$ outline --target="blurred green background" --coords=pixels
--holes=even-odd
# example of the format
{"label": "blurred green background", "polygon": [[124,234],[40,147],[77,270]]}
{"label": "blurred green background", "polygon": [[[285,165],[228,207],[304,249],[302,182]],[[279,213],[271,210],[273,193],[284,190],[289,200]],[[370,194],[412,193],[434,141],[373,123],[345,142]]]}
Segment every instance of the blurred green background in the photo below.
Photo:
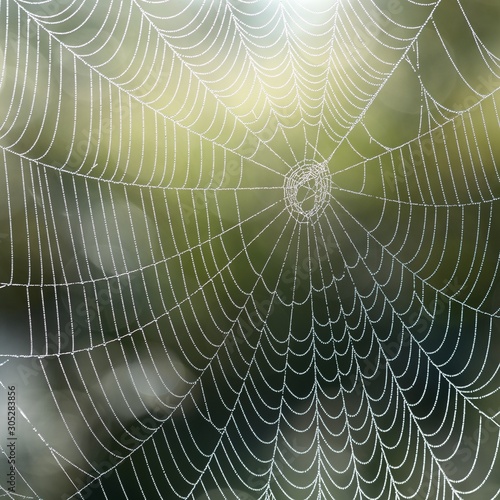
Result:
{"label": "blurred green background", "polygon": [[[494,1],[454,2],[315,2],[111,2],[0,2],[0,147],[0,294],[1,382],[18,390],[18,493],[46,498],[67,498],[112,466],[118,468],[82,492],[85,498],[152,498],[192,494],[196,498],[239,497],[258,498],[265,490],[270,462],[276,463],[270,491],[275,498],[304,495],[301,486],[324,490],[337,498],[354,498],[357,486],[350,476],[356,474],[366,495],[392,496],[379,469],[391,465],[402,492],[433,496],[446,487],[433,462],[466,490],[478,484],[489,466],[498,467],[499,278],[499,173],[498,168],[499,6]],[[297,201],[307,210],[322,181],[330,194],[313,222],[305,223],[287,206],[286,175],[311,165],[324,165],[328,174],[308,180]],[[368,420],[389,426],[393,416],[401,443],[383,432],[384,453]],[[498,479],[490,476],[483,487],[484,498],[498,490]],[[427,449],[415,435],[416,425],[426,437]],[[321,462],[348,473],[334,476]],[[430,492],[419,481],[428,473]],[[209,466],[206,458],[222,442]],[[395,380],[403,389],[395,396]]]}

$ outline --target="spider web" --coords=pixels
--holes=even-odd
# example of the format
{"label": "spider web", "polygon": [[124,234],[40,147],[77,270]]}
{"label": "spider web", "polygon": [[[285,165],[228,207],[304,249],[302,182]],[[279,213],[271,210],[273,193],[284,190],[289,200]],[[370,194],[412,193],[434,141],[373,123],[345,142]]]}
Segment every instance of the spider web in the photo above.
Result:
{"label": "spider web", "polygon": [[[500,86],[499,6],[492,0],[390,1],[145,1],[0,1],[0,165],[1,385],[4,402],[9,385],[17,387],[16,491],[9,491],[2,468],[1,493],[7,498],[280,498],[495,498],[499,493],[500,403],[498,389],[500,318],[499,254],[500,195],[498,90]],[[4,424],[0,444],[5,468],[9,452]]]}

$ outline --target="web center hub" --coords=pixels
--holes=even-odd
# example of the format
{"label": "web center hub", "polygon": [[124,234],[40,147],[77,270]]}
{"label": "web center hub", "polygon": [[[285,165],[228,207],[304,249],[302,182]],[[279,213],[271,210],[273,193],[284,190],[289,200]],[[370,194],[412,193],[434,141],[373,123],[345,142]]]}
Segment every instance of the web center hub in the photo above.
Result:
{"label": "web center hub", "polygon": [[286,205],[291,215],[300,223],[310,223],[315,222],[322,213],[328,204],[331,188],[330,173],[327,167],[326,163],[321,163],[305,161],[298,164],[292,169],[288,173],[285,178],[284,188]]}

